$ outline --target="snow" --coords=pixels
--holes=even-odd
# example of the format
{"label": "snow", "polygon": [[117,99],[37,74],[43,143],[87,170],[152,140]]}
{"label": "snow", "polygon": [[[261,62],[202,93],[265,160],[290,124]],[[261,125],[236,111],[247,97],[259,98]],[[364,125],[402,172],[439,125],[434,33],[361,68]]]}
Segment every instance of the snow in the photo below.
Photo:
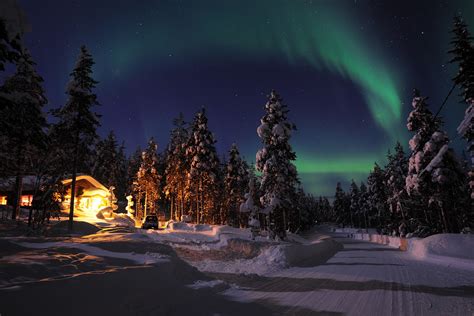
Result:
{"label": "snow", "polygon": [[89,245],[84,243],[72,242],[44,242],[40,243],[36,242],[35,243],[29,242],[15,242],[20,246],[27,248],[36,249],[45,249],[54,247],[59,248],[61,247],[79,249],[91,255],[102,257],[108,257],[113,258],[126,259],[134,262],[137,264],[142,264],[147,265],[164,262],[168,262],[169,257],[158,253],[149,253],[141,254],[122,252],[114,252],[103,249]]}
{"label": "snow", "polygon": [[430,172],[442,162],[444,154],[448,151],[449,147],[446,143],[445,145],[443,145],[435,157],[433,158],[425,169],[424,172]]}
{"label": "snow", "polygon": [[408,247],[408,251],[417,259],[450,266],[455,266],[459,268],[466,268],[474,271],[474,235],[470,234],[438,234],[422,239],[415,239],[409,240]]}
{"label": "snow", "polygon": [[193,283],[193,284],[187,286],[190,288],[194,289],[211,288],[224,283],[222,280],[218,280],[206,281],[198,280]]}
{"label": "snow", "polygon": [[[266,301],[281,307],[281,314],[295,314],[300,311],[305,314],[383,315],[470,315],[474,309],[472,294],[474,275],[472,271],[458,270],[452,267],[435,265],[430,262],[413,258],[410,253],[399,251],[393,248],[363,241],[357,242],[346,238],[346,233],[332,233],[334,239],[343,244],[344,249],[320,264],[306,267],[292,267],[271,272],[259,277],[249,276],[230,280],[238,285],[245,285],[245,290],[235,287],[227,289],[224,293],[227,297],[240,302]],[[224,275],[223,280],[228,281]]]}
{"label": "snow", "polygon": [[350,235],[353,239],[368,241],[375,243],[382,244],[406,251],[415,259],[438,264],[456,267],[460,269],[465,269],[474,270],[474,235],[470,234],[438,234],[423,238],[402,238],[383,235],[362,233],[356,233]]}

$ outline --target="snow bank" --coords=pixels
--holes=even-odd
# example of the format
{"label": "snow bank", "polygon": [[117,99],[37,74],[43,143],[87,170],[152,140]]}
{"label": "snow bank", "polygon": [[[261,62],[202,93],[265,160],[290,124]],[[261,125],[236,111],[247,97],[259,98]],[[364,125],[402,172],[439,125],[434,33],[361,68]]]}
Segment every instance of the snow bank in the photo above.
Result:
{"label": "snow bank", "polygon": [[429,261],[435,263],[452,266],[460,268],[466,268],[474,270],[474,235],[470,234],[439,234],[427,237],[422,239],[418,238],[406,238],[394,237],[383,235],[356,233],[351,235],[354,239],[367,241],[382,244],[402,250],[406,251],[416,259]]}
{"label": "snow bank", "polygon": [[245,274],[252,274],[263,275],[292,266],[301,267],[309,267],[324,263],[337,253],[343,246],[330,238],[326,237],[312,242],[306,242],[305,244],[287,243],[281,243],[262,247],[259,253],[256,257],[249,259],[240,259],[231,261],[211,260],[204,260],[190,263],[201,271],[222,273]]}
{"label": "snow bank", "polygon": [[370,228],[369,229],[353,228],[348,227],[346,228],[332,228],[331,230],[332,232],[341,233],[355,234],[358,233],[375,234],[377,233],[376,229]]}
{"label": "snow bank", "polygon": [[358,240],[362,240],[385,245],[392,247],[397,248],[404,251],[407,250],[407,241],[405,238],[395,237],[384,235],[373,234],[361,233],[354,233],[351,237]]}
{"label": "snow bank", "polygon": [[135,222],[131,217],[126,214],[119,214],[113,213],[113,218],[111,219],[105,218],[105,221],[109,224],[113,225],[117,227],[135,227]]}
{"label": "snow bank", "polygon": [[239,259],[230,261],[214,260],[203,260],[189,263],[201,271],[210,272],[240,274],[254,274],[261,275],[285,268],[287,265],[284,251],[282,245],[278,245],[267,247],[262,249],[259,255],[250,259]]}
{"label": "snow bank", "polygon": [[418,259],[425,260],[447,265],[456,266],[462,268],[468,268],[474,270],[474,235],[468,234],[438,234],[422,239],[417,239],[413,238],[408,240],[408,250],[412,256]]}

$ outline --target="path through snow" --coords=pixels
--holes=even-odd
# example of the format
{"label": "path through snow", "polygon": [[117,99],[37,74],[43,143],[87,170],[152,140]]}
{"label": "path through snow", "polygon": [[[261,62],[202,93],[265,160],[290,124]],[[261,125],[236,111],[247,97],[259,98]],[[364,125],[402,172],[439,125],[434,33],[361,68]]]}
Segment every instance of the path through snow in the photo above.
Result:
{"label": "path through snow", "polygon": [[303,310],[317,312],[353,315],[472,315],[474,311],[474,270],[461,270],[417,260],[409,254],[387,246],[344,238],[345,234],[336,234],[332,236],[344,246],[336,255],[323,264],[312,267],[295,267],[273,272],[263,276],[227,274],[213,274],[216,278],[239,285],[225,291],[225,295],[239,301],[247,302],[252,301],[267,302],[284,308],[284,312],[290,314]]}

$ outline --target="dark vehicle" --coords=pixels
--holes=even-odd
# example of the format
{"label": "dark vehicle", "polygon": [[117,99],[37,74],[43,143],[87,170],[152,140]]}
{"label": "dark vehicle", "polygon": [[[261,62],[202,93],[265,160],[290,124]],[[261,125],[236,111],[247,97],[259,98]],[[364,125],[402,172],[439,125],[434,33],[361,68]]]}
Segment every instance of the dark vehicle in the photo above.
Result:
{"label": "dark vehicle", "polygon": [[142,226],[140,227],[143,229],[158,229],[159,224],[158,223],[158,217],[155,215],[148,215],[143,222]]}

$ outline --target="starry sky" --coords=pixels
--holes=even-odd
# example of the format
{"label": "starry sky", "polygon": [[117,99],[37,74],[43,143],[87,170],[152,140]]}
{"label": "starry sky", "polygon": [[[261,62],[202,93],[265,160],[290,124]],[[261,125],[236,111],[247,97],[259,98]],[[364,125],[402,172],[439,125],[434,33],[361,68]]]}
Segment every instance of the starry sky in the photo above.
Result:
{"label": "starry sky", "polygon": [[[412,89],[416,87],[430,97],[431,108],[435,113],[452,86],[450,79],[455,72],[447,54],[453,15],[462,13],[474,34],[474,1],[464,0],[441,1],[287,0],[147,0],[42,0],[18,0],[31,28],[24,40],[38,66],[38,70],[44,78],[50,108],[61,106],[66,101],[65,88],[81,44],[86,44],[95,59],[94,76],[99,82],[96,91],[101,106],[96,110],[103,115],[99,132],[103,137],[112,129],[130,153],[154,136],[162,151],[167,143],[173,119],[182,111],[189,122],[203,105],[207,110],[210,128],[216,136],[218,152],[223,155],[235,141],[248,161],[253,161],[260,144],[256,131],[270,89],[276,89],[290,109],[290,118],[298,127],[291,141],[298,157],[296,163],[304,188],[315,195],[333,195],[336,181],[364,180],[376,160],[383,164],[387,150],[399,139],[406,148],[410,136],[404,125],[411,106]],[[456,127],[463,117],[464,108],[455,92],[442,112],[449,135],[454,139]],[[452,145],[460,152],[464,144],[456,139]]]}

